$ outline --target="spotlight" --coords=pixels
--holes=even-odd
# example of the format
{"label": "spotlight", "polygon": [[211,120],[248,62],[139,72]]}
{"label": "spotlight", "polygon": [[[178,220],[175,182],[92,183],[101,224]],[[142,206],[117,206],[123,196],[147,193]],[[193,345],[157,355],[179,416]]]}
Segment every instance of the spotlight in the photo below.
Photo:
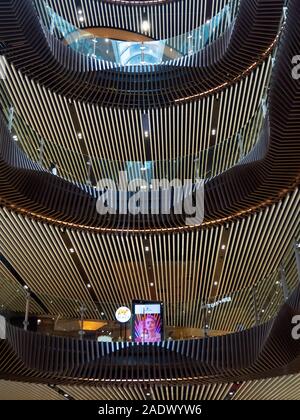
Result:
{"label": "spotlight", "polygon": [[147,21],[143,21],[141,25],[141,28],[143,32],[148,32],[150,29],[150,23]]}

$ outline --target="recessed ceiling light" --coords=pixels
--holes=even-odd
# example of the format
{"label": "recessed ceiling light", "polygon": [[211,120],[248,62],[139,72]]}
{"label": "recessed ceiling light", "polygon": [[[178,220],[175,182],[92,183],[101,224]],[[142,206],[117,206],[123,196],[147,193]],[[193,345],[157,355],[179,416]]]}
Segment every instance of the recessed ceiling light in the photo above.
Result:
{"label": "recessed ceiling light", "polygon": [[87,284],[87,287],[90,288],[91,288],[91,284]]}
{"label": "recessed ceiling light", "polygon": [[109,41],[109,39],[107,38],[105,38],[105,42],[108,43]]}
{"label": "recessed ceiling light", "polygon": [[104,312],[101,312],[101,316],[104,316],[105,315]]}
{"label": "recessed ceiling light", "polygon": [[78,132],[77,135],[79,139],[82,139],[83,137],[82,133],[80,132]]}
{"label": "recessed ceiling light", "polygon": [[226,248],[226,245],[222,245],[221,248],[223,250],[227,249]]}
{"label": "recessed ceiling light", "polygon": [[24,285],[24,289],[28,290],[28,286],[26,285]]}
{"label": "recessed ceiling light", "polygon": [[145,248],[146,253],[147,251],[148,253],[150,249],[147,245]]}
{"label": "recessed ceiling light", "polygon": [[218,286],[218,282],[214,282],[214,286]]}
{"label": "recessed ceiling light", "polygon": [[152,281],[150,284],[150,287],[154,287],[154,283]]}
{"label": "recessed ceiling light", "polygon": [[216,129],[212,129],[212,135],[215,136],[216,134]]}
{"label": "recessed ceiling light", "polygon": [[148,138],[149,136],[149,132],[147,131],[144,132],[145,138]]}
{"label": "recessed ceiling light", "polygon": [[75,253],[75,250],[72,248],[70,248],[69,252],[70,250],[70,253]]}
{"label": "recessed ceiling light", "polygon": [[14,141],[18,141],[18,139],[17,135],[13,135],[13,139]]}
{"label": "recessed ceiling light", "polygon": [[85,17],[81,16],[80,15],[79,20],[81,23],[84,22],[84,18]]}
{"label": "recessed ceiling light", "polygon": [[147,32],[150,30],[150,24],[149,22],[145,20],[144,22],[143,20],[141,27],[142,31]]}

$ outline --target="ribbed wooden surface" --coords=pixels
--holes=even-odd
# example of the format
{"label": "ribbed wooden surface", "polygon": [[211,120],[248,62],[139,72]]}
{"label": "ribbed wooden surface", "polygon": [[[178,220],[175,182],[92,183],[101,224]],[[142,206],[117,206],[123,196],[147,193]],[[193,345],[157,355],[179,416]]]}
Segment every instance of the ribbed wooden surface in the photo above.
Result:
{"label": "ribbed wooden surface", "polygon": [[65,398],[61,395],[54,391],[53,389],[46,385],[17,382],[0,380],[0,400],[64,400]]}
{"label": "ribbed wooden surface", "polygon": [[[278,32],[282,12],[283,0],[265,0],[241,1],[240,10],[229,41],[226,41],[226,36],[202,51],[190,57],[190,66],[153,66],[153,71],[140,71],[126,73],[119,69],[107,69],[103,71],[94,70],[97,62],[79,55],[63,47],[59,41],[46,39],[30,1],[7,0],[1,3],[1,26],[0,39],[6,41],[10,50],[8,60],[14,63],[15,67],[47,87],[69,98],[115,106],[123,108],[137,106],[142,109],[170,103],[174,101],[186,101],[209,94],[230,85],[246,74],[268,55]],[[222,47],[222,39],[225,43]]]}
{"label": "ribbed wooden surface", "polygon": [[[144,19],[150,22],[150,28],[147,35],[155,39],[165,39],[188,33],[192,30],[202,25],[209,19],[219,13],[230,0],[171,0],[162,1],[124,0],[120,1],[116,0],[109,1],[89,0],[82,0],[78,1],[72,0],[67,1],[63,0],[48,0],[48,5],[58,14],[76,27],[82,29],[96,27],[121,28],[125,30],[140,33],[142,32],[141,23]],[[44,0],[33,0],[41,16],[43,16],[43,4]],[[83,22],[79,20],[78,10],[82,10],[84,18]]]}
{"label": "ribbed wooden surface", "polygon": [[[242,153],[247,154],[257,141],[263,123],[262,99],[269,87],[272,65],[272,58],[270,54],[265,62],[240,81],[216,94],[189,103],[149,110],[144,114],[143,110],[109,108],[94,104],[89,104],[77,101],[70,101],[54,92],[38,88],[37,84],[23,75],[4,60],[6,77],[4,84],[0,84],[0,101],[7,121],[10,107],[15,107],[13,127],[22,148],[32,160],[39,161],[41,138],[44,142],[42,163],[44,167],[49,168],[52,161],[56,163],[59,175],[68,180],[86,183],[88,178],[88,168],[87,161],[91,162],[91,178],[94,185],[101,178],[115,178],[118,171],[125,169],[128,162],[153,161],[153,178],[164,179],[194,179],[196,174],[201,178],[213,177],[236,164],[240,160]],[[149,123],[149,148],[145,143],[143,120],[145,115]],[[242,149],[239,144],[239,133],[242,137]],[[216,135],[212,136],[212,129],[216,129]],[[78,137],[78,131],[82,136],[82,141]],[[229,114],[228,109],[236,110]],[[61,114],[65,118],[57,118]]]}
{"label": "ribbed wooden surface", "polygon": [[[175,386],[154,386],[150,389],[146,389],[133,385],[129,387],[120,386],[102,387],[96,387],[60,385],[59,388],[75,400],[96,400],[100,401],[119,400],[139,400],[144,401],[146,398],[146,393],[150,393],[150,399],[154,401],[187,401],[224,400],[300,400],[300,374],[243,382],[237,385],[231,383],[202,385]],[[48,385],[40,384],[31,384],[27,382],[16,382],[4,380],[0,380],[0,400],[46,400],[65,399],[60,395],[51,389]],[[229,395],[234,389],[238,389],[233,395]]]}
{"label": "ribbed wooden surface", "polygon": [[[117,399],[126,400],[130,399],[139,400],[144,400],[147,392],[151,394],[151,400],[164,401],[170,401],[177,400],[184,401],[191,400],[195,401],[208,400],[226,400],[230,399],[235,400],[300,400],[300,374],[296,375],[291,375],[261,380],[242,382],[237,385],[232,383],[201,385],[175,386],[154,386],[150,389],[144,389],[137,386],[133,386],[126,388],[121,386],[105,388],[74,386],[63,386],[62,388],[71,394],[73,398],[83,400],[106,400]],[[26,387],[26,383],[22,386]]]}
{"label": "ribbed wooden surface", "polygon": [[[279,203],[251,216],[225,226],[191,232],[147,236],[149,251],[145,251],[145,243],[139,235],[109,235],[70,230],[35,221],[4,209],[0,211],[1,231],[1,252],[33,292],[43,296],[43,302],[51,313],[68,317],[79,317],[77,301],[84,302],[89,309],[88,316],[97,319],[101,311],[95,302],[100,302],[106,319],[113,319],[117,303],[131,305],[131,301],[137,298],[148,300],[152,298],[166,302],[166,315],[168,324],[202,328],[202,318],[198,308],[200,302],[207,302],[209,298],[230,296],[235,292],[246,290],[257,284],[262,284],[260,309],[263,309],[264,302],[270,296],[278,278],[278,267],[283,261],[286,267],[290,291],[297,285],[297,274],[292,246],[295,238],[300,238],[300,222],[299,217],[300,195],[298,190]],[[244,305],[223,305],[215,328],[219,325],[222,330],[232,331],[240,321],[249,326],[253,320],[253,311],[243,311]],[[17,310],[16,302],[6,298],[14,291],[12,297],[17,295],[20,285],[17,280],[9,286],[1,286],[1,303],[9,306],[10,310]],[[1,277],[4,284],[11,283],[7,270],[1,270]],[[92,288],[86,287],[89,282]]]}
{"label": "ribbed wooden surface", "polygon": [[[293,189],[299,181],[299,145],[297,132],[300,132],[298,113],[299,84],[291,78],[289,73],[284,70],[291,65],[290,57],[296,54],[299,42],[297,27],[300,17],[299,3],[292,1],[289,4],[290,10],[288,20],[283,36],[271,86],[270,101],[270,129],[266,120],[258,145],[245,160],[233,168],[208,181],[206,185],[205,206],[205,222],[212,223],[228,220],[232,217],[238,217],[245,213],[253,211],[261,206],[266,206],[284,196],[289,189]],[[32,216],[41,217],[50,222],[64,222],[71,227],[77,225],[91,227],[122,230],[120,226],[138,230],[163,231],[163,227],[177,227],[184,224],[183,218],[174,216],[166,217],[161,216],[139,217],[114,217],[103,220],[97,216],[95,209],[95,199],[84,191],[46,174],[29,173],[21,177],[16,176],[15,170],[9,174],[9,168],[5,167],[3,171],[7,180],[1,196],[3,201],[7,206],[13,204],[20,210]],[[22,192],[20,197],[18,192],[9,192],[13,187],[10,177],[13,177],[19,191]],[[25,188],[24,182],[36,185],[37,189],[33,191]],[[38,196],[38,191],[47,191],[47,197]],[[64,200],[71,204],[66,210],[63,204]],[[26,58],[19,56],[20,63]],[[14,203],[10,202],[13,193]],[[272,1],[272,11],[274,6]],[[64,198],[59,196],[63,194]]]}
{"label": "ribbed wooden surface", "polygon": [[[266,378],[299,371],[300,355],[300,341],[292,338],[292,318],[300,313],[300,285],[282,307],[275,319],[259,326],[233,334],[196,340],[170,341],[151,344],[125,343],[102,343],[65,337],[54,337],[32,332],[27,332],[8,324],[7,329],[7,340],[2,346],[2,358],[7,358],[6,353],[13,350],[12,357],[20,360],[19,367],[23,366],[21,377],[31,371],[30,377],[34,377],[34,372],[39,372],[38,376],[49,375],[58,382],[65,381],[106,385],[120,383],[162,383],[186,383],[237,382],[253,379]],[[20,374],[18,364],[8,365],[2,369],[1,375],[12,377]]]}

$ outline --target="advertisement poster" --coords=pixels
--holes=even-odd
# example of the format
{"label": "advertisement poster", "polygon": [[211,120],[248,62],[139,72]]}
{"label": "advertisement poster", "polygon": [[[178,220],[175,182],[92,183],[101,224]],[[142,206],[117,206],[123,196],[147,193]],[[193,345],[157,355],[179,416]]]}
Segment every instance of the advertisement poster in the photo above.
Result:
{"label": "advertisement poster", "polygon": [[159,342],[163,340],[163,307],[161,302],[141,301],[134,301],[133,304],[133,341],[143,343],[150,343]]}

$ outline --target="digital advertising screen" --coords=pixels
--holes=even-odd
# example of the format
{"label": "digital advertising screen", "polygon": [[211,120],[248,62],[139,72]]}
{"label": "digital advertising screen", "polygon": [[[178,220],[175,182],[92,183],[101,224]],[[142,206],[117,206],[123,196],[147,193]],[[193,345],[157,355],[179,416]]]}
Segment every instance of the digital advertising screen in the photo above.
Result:
{"label": "digital advertising screen", "polygon": [[134,342],[147,343],[159,342],[163,340],[163,306],[161,302],[141,301],[134,301],[133,304],[133,324],[132,322],[133,330],[132,336]]}

